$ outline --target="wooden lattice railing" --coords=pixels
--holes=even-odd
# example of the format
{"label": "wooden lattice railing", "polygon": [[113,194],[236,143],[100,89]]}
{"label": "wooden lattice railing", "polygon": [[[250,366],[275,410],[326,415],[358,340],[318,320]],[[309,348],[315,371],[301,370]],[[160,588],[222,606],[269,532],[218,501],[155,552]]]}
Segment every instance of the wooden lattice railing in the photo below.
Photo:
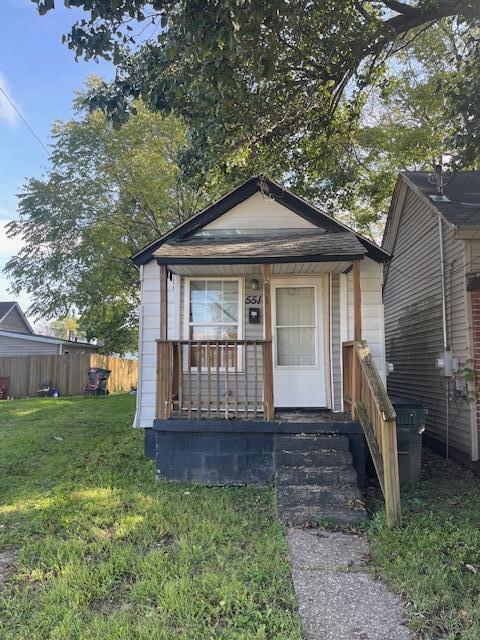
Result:
{"label": "wooden lattice railing", "polygon": [[366,342],[362,341],[343,342],[343,393],[345,410],[351,410],[353,418],[359,420],[362,425],[379,480],[385,501],[387,521],[390,526],[398,526],[401,522],[401,517],[397,441],[396,415],[382,380],[374,363],[371,352]]}
{"label": "wooden lattice railing", "polygon": [[208,418],[262,418],[270,421],[274,416],[273,395],[272,343],[266,340],[157,340],[157,399],[156,416],[161,419],[180,417],[191,419]]}

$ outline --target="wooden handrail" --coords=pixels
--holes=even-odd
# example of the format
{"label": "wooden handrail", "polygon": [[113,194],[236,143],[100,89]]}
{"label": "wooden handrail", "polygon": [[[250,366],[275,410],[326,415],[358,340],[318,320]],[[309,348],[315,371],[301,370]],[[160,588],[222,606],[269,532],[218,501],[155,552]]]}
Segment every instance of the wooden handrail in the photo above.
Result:
{"label": "wooden handrail", "polygon": [[274,418],[272,344],[270,340],[174,340],[158,339],[157,347],[156,416],[161,419],[168,419],[172,417],[186,417],[190,419],[206,418],[261,417],[268,421]]}
{"label": "wooden handrail", "polygon": [[345,408],[352,410],[352,416],[360,421],[369,447],[385,500],[387,523],[391,526],[401,525],[401,517],[396,422],[396,414],[388,396],[386,389],[375,365],[370,349],[365,341],[352,341],[343,343],[343,380]]}

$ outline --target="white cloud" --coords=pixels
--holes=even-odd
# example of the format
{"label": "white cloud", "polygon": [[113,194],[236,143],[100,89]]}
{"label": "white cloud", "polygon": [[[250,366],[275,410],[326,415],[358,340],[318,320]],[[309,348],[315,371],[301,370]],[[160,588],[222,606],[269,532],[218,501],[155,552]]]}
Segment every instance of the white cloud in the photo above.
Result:
{"label": "white cloud", "polygon": [[[10,127],[14,128],[18,125],[19,117],[14,108],[10,103],[2,92],[0,92],[0,121],[2,121]],[[9,85],[4,75],[0,71],[0,86],[7,94],[11,100],[15,102]]]}
{"label": "white cloud", "polygon": [[0,259],[7,260],[14,255],[18,254],[23,245],[23,241],[19,238],[11,238],[7,237],[6,227],[11,220],[0,220]]}

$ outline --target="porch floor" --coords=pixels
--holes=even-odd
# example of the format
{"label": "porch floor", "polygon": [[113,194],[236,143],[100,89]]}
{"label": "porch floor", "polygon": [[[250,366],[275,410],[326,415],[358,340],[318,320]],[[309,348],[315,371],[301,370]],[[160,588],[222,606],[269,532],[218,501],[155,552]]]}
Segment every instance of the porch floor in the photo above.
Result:
{"label": "porch floor", "polygon": [[276,418],[282,422],[297,423],[315,423],[348,422],[352,420],[351,412],[336,412],[326,409],[280,409],[276,411]]}
{"label": "porch floor", "polygon": [[[344,423],[352,421],[352,417],[350,412],[334,412],[325,408],[312,409],[292,408],[287,409],[276,409],[273,421],[283,423],[297,423],[320,424],[340,422]],[[188,410],[182,409],[182,412],[177,411],[173,412],[170,420],[200,420],[204,422],[223,420],[231,422],[244,420],[253,421],[264,422],[262,413],[259,411],[256,417],[251,411],[246,417],[244,412],[239,412],[238,417],[232,411],[227,419],[224,411],[220,411],[218,417],[216,412],[212,411],[209,417],[206,411],[203,411],[201,417],[198,417],[198,411],[192,410],[190,416]]]}

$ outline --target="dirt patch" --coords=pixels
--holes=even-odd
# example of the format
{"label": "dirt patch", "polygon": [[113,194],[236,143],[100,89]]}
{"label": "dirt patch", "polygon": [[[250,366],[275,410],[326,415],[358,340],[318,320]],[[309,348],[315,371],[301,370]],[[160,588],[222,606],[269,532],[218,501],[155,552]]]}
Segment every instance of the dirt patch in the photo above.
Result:
{"label": "dirt patch", "polygon": [[90,604],[90,608],[96,613],[102,615],[109,615],[125,607],[121,600],[113,596],[109,598],[97,598],[93,600]]}
{"label": "dirt patch", "polygon": [[8,550],[0,551],[0,587],[14,570],[17,558],[17,551],[13,549]]}

